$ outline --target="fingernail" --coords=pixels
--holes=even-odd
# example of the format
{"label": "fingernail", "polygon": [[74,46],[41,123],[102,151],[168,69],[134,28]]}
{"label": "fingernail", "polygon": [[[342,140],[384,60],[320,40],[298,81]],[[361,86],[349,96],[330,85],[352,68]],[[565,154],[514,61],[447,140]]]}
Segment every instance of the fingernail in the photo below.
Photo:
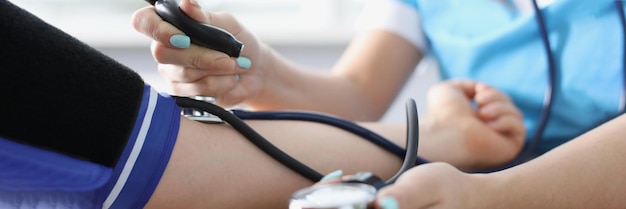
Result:
{"label": "fingernail", "polygon": [[246,57],[242,56],[241,56],[236,59],[236,60],[239,67],[243,69],[248,69],[251,67],[251,63],[252,64],[250,59]]}
{"label": "fingernail", "polygon": [[239,74],[235,74],[235,80],[238,81],[240,80],[240,75]]}
{"label": "fingernail", "polygon": [[189,48],[191,40],[190,39],[188,36],[180,34],[176,34],[172,36],[171,35],[169,42],[174,46],[180,48]]}
{"label": "fingernail", "polygon": [[343,175],[343,171],[341,170],[337,170],[328,174],[321,179],[320,182],[324,182],[336,179],[338,179]]}
{"label": "fingernail", "polygon": [[381,208],[386,209],[399,209],[398,203],[396,199],[388,196],[389,197],[385,197],[377,201],[378,204]]}

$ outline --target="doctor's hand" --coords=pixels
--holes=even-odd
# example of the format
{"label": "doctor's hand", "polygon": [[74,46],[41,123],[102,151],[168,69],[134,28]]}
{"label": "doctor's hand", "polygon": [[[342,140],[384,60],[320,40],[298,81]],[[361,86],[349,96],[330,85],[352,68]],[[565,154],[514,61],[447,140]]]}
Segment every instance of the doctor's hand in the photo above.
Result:
{"label": "doctor's hand", "polygon": [[486,206],[490,195],[481,190],[487,188],[486,181],[480,179],[480,175],[474,175],[461,172],[449,164],[443,163],[431,163],[418,166],[408,170],[399,177],[394,184],[382,188],[377,194],[373,207],[379,209],[430,209],[441,208],[452,209],[491,208]]}
{"label": "doctor's hand", "polygon": [[[450,164],[438,162],[419,165],[404,172],[394,183],[381,188],[377,193],[375,200],[367,206],[368,208],[383,209],[436,209],[445,208],[449,209],[460,208],[464,209],[479,208],[493,208],[486,205],[490,204],[489,198],[493,196],[486,193],[494,191],[490,185],[498,184],[494,178],[485,178],[486,175],[475,175],[462,172]],[[342,170],[338,170],[327,175],[319,182],[313,186],[339,183],[346,180],[350,175],[343,176]]]}
{"label": "doctor's hand", "polygon": [[247,98],[253,97],[261,88],[263,73],[260,69],[266,64],[262,60],[263,47],[256,38],[231,15],[227,13],[204,12],[195,0],[181,0],[179,6],[187,15],[196,20],[228,31],[245,45],[239,58],[230,57],[224,53],[189,43],[189,39],[184,33],[162,19],[157,15],[153,6],[149,6],[136,11],[132,18],[134,29],[155,40],[151,43],[151,51],[154,58],[158,63],[159,72],[169,85],[172,94],[184,96],[198,95],[215,97],[218,105],[229,106],[241,103]]}
{"label": "doctor's hand", "polygon": [[420,145],[420,154],[434,159],[450,163],[462,169],[483,169],[502,165],[512,160],[522,149],[525,136],[525,129],[521,113],[514,105],[508,96],[494,88],[482,83],[466,80],[453,80],[439,83],[430,89],[428,95],[428,111],[424,119],[427,128],[439,133],[447,133],[447,135],[425,140]]}

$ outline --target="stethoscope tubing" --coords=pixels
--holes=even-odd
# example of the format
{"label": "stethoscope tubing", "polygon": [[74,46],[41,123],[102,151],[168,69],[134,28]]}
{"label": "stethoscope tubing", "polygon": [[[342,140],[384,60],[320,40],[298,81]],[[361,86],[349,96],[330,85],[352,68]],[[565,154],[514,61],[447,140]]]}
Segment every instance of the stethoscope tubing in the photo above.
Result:
{"label": "stethoscope tubing", "polygon": [[419,128],[417,110],[414,100],[411,99],[407,101],[407,130],[406,151],[397,145],[387,140],[383,137],[362,127],[355,123],[335,117],[318,113],[293,111],[275,111],[257,112],[241,110],[226,110],[218,106],[211,103],[187,97],[172,96],[180,108],[190,108],[209,113],[227,123],[245,137],[256,146],[270,156],[282,164],[310,180],[315,182],[320,180],[323,176],[319,173],[311,168],[295,159],[275,146],[244,122],[243,120],[294,120],[316,122],[333,126],[355,134],[398,156],[404,160],[402,166],[398,171],[388,182],[394,182],[397,177],[402,173],[415,165],[427,162],[417,156],[417,152],[419,141]]}
{"label": "stethoscope tubing", "polygon": [[[547,84],[544,96],[544,100],[542,109],[538,123],[537,128],[528,144],[523,149],[517,157],[509,163],[503,166],[493,169],[474,172],[485,173],[498,171],[513,167],[523,163],[531,159],[538,144],[541,143],[545,130],[549,121],[553,106],[553,101],[557,92],[555,87],[556,81],[556,75],[557,71],[553,54],[550,46],[551,46],[543,14],[538,6],[537,0],[533,0],[533,8],[535,12],[535,15],[546,56],[548,64],[547,77],[548,75]],[[624,101],[626,98],[626,21],[622,1],[618,0],[615,2],[619,14],[622,27],[622,32],[624,35],[624,42],[623,67],[622,72],[623,76],[622,97],[619,109],[620,115],[625,110],[624,106],[626,105]]]}
{"label": "stethoscope tubing", "polygon": [[[295,120],[321,123],[339,128],[354,134],[399,157],[404,157],[406,162],[407,151],[383,137],[350,121],[320,113],[299,111],[250,111],[233,109],[225,110],[212,104],[188,98],[174,96],[178,105],[184,107],[200,108],[218,117],[232,126],[265,152],[278,161],[312,181],[317,181],[322,178],[321,174],[294,159],[270,143],[241,120]],[[556,92],[556,75],[557,71],[543,15],[537,4],[536,0],[533,0],[533,6],[536,13],[536,17],[548,64],[548,77],[542,109],[536,130],[531,139],[516,158],[507,164],[494,169],[473,171],[466,171],[473,173],[486,173],[498,171],[519,165],[531,159],[536,146],[540,143],[550,118]],[[618,8],[624,36],[623,83],[622,100],[626,99],[626,20],[622,2],[618,0],[615,4]],[[416,155],[414,160],[410,159],[411,164],[418,165],[430,162]],[[626,102],[621,102],[620,113],[624,111]],[[411,120],[417,122],[418,118],[409,118],[408,124],[412,125]],[[406,114],[417,114],[410,111]],[[410,138],[419,136],[407,136]]]}
{"label": "stethoscope tubing", "polygon": [[624,113],[625,110],[626,112],[626,17],[622,0],[616,0],[615,3],[617,7],[619,18],[620,16],[620,22],[622,26],[622,30],[621,31],[623,35],[623,54],[622,58],[623,66],[623,75],[622,73],[623,78],[622,89],[623,87],[621,102],[619,110],[620,114]]}
{"label": "stethoscope tubing", "polygon": [[[324,114],[312,112],[296,111],[257,111],[235,110],[230,110],[233,114],[243,120],[294,120],[314,122],[325,124],[339,128],[354,134],[374,144],[399,157],[405,156],[406,150],[391,142],[385,138],[377,134],[350,121]],[[422,158],[418,157],[415,162],[415,165],[417,165],[429,162]]]}

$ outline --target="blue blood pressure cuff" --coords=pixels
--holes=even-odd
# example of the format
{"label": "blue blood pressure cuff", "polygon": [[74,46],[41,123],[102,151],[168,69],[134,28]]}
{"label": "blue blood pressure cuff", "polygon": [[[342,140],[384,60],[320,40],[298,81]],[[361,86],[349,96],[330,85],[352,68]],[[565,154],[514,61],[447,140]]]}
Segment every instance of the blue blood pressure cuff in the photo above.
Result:
{"label": "blue blood pressure cuff", "polygon": [[172,98],[167,95],[158,94],[154,89],[147,87],[142,100],[142,105],[133,130],[125,148],[117,164],[114,168],[110,179],[101,191],[98,202],[103,202],[103,208],[143,208],[151,196],[161,177],[169,160],[172,151],[177,137],[180,123],[180,109]]}
{"label": "blue blood pressure cuff", "polygon": [[167,164],[177,137],[180,117],[180,110],[169,96],[159,94],[146,85],[134,127],[119,159],[113,168],[80,159],[57,152],[3,138],[0,138],[0,208],[41,208],[141,208],[146,204],[157,185],[164,171]]}

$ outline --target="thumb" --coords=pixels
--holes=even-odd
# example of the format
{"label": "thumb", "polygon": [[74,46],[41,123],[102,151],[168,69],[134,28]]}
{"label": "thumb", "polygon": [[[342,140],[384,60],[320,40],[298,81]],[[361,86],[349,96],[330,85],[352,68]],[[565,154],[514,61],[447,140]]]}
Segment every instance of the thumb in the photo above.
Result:
{"label": "thumb", "polygon": [[182,11],[190,17],[195,20],[202,23],[207,23],[207,17],[204,12],[203,12],[201,7],[196,0],[181,0],[179,6]]}

